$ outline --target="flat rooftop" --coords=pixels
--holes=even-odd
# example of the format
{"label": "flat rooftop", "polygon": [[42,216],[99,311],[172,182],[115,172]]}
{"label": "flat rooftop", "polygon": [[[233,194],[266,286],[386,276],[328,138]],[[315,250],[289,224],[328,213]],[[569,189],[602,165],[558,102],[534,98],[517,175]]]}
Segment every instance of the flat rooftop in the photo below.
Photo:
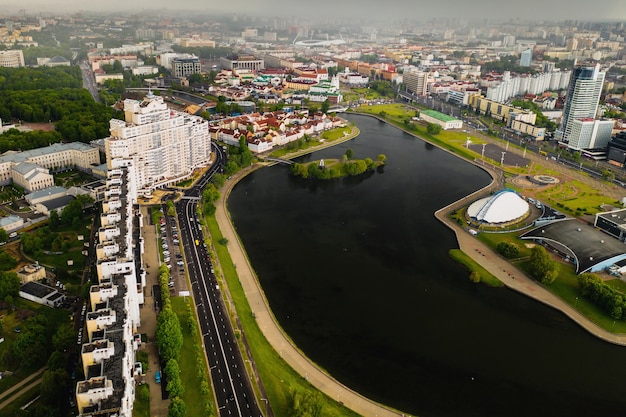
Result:
{"label": "flat rooftop", "polygon": [[595,266],[614,258],[616,262],[626,258],[626,245],[622,242],[608,234],[575,219],[567,219],[543,225],[532,230],[519,237],[523,239],[542,240],[550,244],[556,244],[568,251],[577,260],[576,273],[590,272]]}

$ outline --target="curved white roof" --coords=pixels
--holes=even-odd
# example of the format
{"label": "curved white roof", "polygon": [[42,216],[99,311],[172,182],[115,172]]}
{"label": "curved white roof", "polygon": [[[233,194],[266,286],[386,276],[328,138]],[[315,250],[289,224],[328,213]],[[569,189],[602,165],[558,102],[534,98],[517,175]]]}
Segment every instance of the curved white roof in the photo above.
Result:
{"label": "curved white roof", "polygon": [[509,190],[503,190],[489,197],[481,199],[471,204],[468,209],[468,215],[473,219],[489,223],[502,223],[512,221],[522,216],[528,212],[529,206],[527,202],[514,192]]}

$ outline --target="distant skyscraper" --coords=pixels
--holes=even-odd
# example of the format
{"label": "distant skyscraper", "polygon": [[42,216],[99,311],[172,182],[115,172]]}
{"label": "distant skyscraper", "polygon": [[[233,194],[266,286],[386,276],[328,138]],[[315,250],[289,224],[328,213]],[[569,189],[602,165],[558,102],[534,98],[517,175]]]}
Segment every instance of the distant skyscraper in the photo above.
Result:
{"label": "distant skyscraper", "polygon": [[528,49],[524,50],[521,54],[520,59],[520,66],[523,67],[529,67],[531,66],[532,58],[532,49]]}
{"label": "distant skyscraper", "polygon": [[593,66],[576,66],[572,73],[564,105],[560,129],[556,131],[555,138],[567,143],[572,132],[572,127],[574,119],[589,118],[595,119],[599,101],[605,76],[605,73],[600,71],[600,64]]}

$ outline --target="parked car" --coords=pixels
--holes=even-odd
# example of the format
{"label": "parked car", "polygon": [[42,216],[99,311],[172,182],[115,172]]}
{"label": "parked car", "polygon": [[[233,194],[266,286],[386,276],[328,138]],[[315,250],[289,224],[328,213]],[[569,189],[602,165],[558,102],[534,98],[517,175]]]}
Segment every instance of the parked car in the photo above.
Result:
{"label": "parked car", "polygon": [[161,373],[160,371],[156,371],[155,375],[155,379],[156,383],[160,383],[161,381]]}

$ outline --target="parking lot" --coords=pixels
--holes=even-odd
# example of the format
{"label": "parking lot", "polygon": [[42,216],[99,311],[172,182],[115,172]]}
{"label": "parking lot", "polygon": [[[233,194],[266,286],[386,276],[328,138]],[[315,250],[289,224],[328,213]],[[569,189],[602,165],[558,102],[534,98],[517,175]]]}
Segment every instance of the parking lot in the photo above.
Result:
{"label": "parking lot", "polygon": [[175,218],[164,215],[160,221],[160,242],[163,253],[162,261],[168,268],[170,272],[170,279],[168,286],[172,294],[182,291],[187,290],[186,272],[185,265],[181,249],[178,231],[178,227]]}

